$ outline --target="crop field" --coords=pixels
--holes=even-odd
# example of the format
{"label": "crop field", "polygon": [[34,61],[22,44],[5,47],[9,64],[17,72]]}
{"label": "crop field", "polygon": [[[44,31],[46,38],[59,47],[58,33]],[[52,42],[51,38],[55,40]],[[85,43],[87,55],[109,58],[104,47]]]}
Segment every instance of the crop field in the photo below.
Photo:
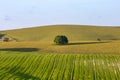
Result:
{"label": "crop field", "polygon": [[0,80],[120,80],[120,55],[118,54],[42,54],[38,52],[27,53],[23,52],[24,53],[16,52],[4,51],[6,52],[0,52]]}
{"label": "crop field", "polygon": [[5,37],[7,37],[12,38],[10,37],[17,39],[17,41],[49,41],[53,42],[53,41],[55,37],[55,36],[60,35],[66,35],[69,39],[69,41],[73,41],[88,40],[97,40],[95,39],[99,38],[103,40],[120,40],[120,28],[115,27],[111,27],[101,26],[103,27],[95,26],[91,26],[75,25],[52,25],[50,26],[41,26],[29,28],[22,29],[12,30],[4,31],[0,31],[1,34],[6,34]]}
{"label": "crop field", "polygon": [[22,52],[33,52],[37,51],[35,52],[46,53],[59,53],[57,54],[64,53],[69,53],[73,54],[73,53],[77,54],[75,53],[82,54],[92,54],[90,53],[94,54],[92,53],[97,54],[95,53],[99,54],[97,53],[102,54],[120,54],[120,40],[113,40],[111,41],[100,41],[102,42],[94,41],[80,41],[76,42],[78,41],[71,42],[67,45],[63,45],[61,46],[57,45],[53,45],[55,44],[51,42],[38,42],[40,41],[36,42],[38,41],[34,42],[11,42],[5,43],[7,42],[0,43],[0,51],[11,51],[15,52],[13,51]]}
{"label": "crop field", "polygon": [[[44,26],[40,27],[28,28],[12,30],[0,31],[1,37],[2,35],[0,42],[0,80],[120,80],[120,28],[116,27],[109,27],[103,26],[101,27],[97,26],[77,25],[53,25],[49,26]],[[56,35],[64,35],[68,37],[69,43],[66,45],[55,45],[53,42]],[[9,38],[9,42],[5,42],[4,40],[5,38]]]}

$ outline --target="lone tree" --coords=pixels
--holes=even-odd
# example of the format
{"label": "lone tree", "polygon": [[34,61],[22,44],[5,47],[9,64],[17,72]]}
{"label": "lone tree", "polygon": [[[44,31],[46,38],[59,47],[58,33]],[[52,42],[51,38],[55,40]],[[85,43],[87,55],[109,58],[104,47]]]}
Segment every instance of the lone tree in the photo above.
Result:
{"label": "lone tree", "polygon": [[68,38],[66,36],[62,35],[57,35],[59,36],[56,36],[54,40],[55,44],[59,45],[63,45],[68,44]]}

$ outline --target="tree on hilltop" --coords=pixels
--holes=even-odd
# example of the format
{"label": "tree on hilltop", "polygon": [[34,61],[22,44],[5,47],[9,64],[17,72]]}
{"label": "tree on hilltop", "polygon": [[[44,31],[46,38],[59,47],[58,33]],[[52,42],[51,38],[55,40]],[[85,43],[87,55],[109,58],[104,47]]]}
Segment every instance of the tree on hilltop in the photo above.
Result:
{"label": "tree on hilltop", "polygon": [[68,38],[66,36],[62,35],[59,35],[55,37],[54,42],[55,44],[60,45],[64,45],[68,44]]}

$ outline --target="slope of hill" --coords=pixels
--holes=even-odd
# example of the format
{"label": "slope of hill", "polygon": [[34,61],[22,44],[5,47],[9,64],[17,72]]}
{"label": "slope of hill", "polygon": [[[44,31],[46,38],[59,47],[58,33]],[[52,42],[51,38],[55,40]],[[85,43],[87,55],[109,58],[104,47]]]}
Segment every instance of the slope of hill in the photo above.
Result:
{"label": "slope of hill", "polygon": [[52,42],[55,36],[58,35],[64,35],[68,36],[69,40],[72,41],[88,40],[96,40],[98,38],[110,40],[116,40],[120,39],[120,28],[112,27],[104,27],[90,26],[74,25],[50,25],[52,26],[36,27],[30,28],[20,29],[12,30],[4,31],[0,31],[0,33],[4,34],[8,34],[6,35],[14,38],[20,41],[50,41]]}

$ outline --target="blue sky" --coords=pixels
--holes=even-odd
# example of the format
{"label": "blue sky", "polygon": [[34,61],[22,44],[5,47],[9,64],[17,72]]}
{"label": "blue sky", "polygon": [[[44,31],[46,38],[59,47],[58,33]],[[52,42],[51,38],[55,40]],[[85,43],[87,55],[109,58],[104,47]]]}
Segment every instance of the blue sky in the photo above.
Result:
{"label": "blue sky", "polygon": [[91,25],[97,25],[116,26],[120,26],[120,0],[1,0],[0,3],[0,30],[11,29],[21,28],[25,27],[40,26],[45,25],[62,24],[72,24]]}

